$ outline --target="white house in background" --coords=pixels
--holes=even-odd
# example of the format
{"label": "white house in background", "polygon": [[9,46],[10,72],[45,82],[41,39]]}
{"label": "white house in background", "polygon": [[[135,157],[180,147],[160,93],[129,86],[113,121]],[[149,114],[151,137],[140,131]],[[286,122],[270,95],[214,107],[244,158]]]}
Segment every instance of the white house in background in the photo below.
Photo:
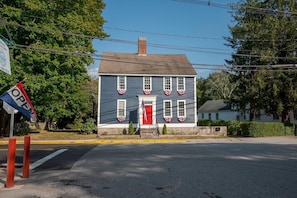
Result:
{"label": "white house in background", "polygon": [[[249,121],[249,112],[243,113],[239,112],[234,109],[232,109],[230,104],[225,102],[225,100],[221,99],[219,100],[209,100],[202,105],[198,110],[198,121],[199,119],[210,120],[223,120],[227,121],[230,120]],[[261,112],[255,113],[254,119],[255,121],[268,122],[276,122],[281,120],[278,117],[271,115],[266,114],[264,110],[259,111]]]}
{"label": "white house in background", "polygon": [[243,120],[245,119],[240,119],[240,115],[238,112],[234,111],[231,110],[231,105],[227,103],[222,99],[218,100],[209,100],[202,105],[198,110],[198,121],[199,119],[208,120]]}
{"label": "white house in background", "polygon": [[290,118],[290,122],[293,124],[297,124],[297,109],[295,109],[292,113],[291,111]]}

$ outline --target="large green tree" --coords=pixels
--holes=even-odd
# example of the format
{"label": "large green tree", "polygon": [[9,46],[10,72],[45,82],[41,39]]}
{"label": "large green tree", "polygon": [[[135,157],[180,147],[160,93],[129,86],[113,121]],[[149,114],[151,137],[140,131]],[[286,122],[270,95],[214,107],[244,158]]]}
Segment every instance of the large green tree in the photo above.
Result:
{"label": "large green tree", "polygon": [[207,78],[198,78],[196,82],[197,92],[197,94],[198,108],[204,104],[207,100],[214,100],[221,99],[230,100],[234,91],[237,87],[237,83],[232,83],[230,77],[230,75],[224,71],[218,71],[220,72],[215,72],[210,74]]}
{"label": "large green tree", "polygon": [[66,0],[62,1],[58,0],[2,0],[0,4],[0,15],[1,19],[0,34],[9,41],[12,72],[11,76],[0,71],[0,93],[2,93],[19,81],[27,77],[27,79],[24,85],[38,114],[38,120],[43,121],[49,124],[53,122],[58,122],[65,126],[66,124],[87,113],[88,109],[89,93],[85,91],[86,85],[90,79],[87,73],[86,67],[94,61],[90,55],[95,52],[92,45],[93,38],[103,38],[108,36],[103,30],[104,19],[101,15],[105,5],[102,0]]}
{"label": "large green tree", "polygon": [[233,93],[236,93],[235,100],[242,109],[248,107],[251,114],[250,119],[253,119],[253,114],[261,109],[265,109],[267,113],[276,114],[282,117],[282,121],[288,121],[290,112],[297,106],[297,96],[296,92],[297,80],[297,72],[293,67],[297,61],[296,56],[297,45],[296,43],[297,35],[296,31],[297,27],[297,4],[296,0],[242,0],[237,4],[233,4],[233,10],[234,26],[230,27],[231,37],[227,38],[227,45],[234,49],[234,53],[231,60],[226,61],[230,66],[233,77],[233,81],[239,83],[238,89]]}

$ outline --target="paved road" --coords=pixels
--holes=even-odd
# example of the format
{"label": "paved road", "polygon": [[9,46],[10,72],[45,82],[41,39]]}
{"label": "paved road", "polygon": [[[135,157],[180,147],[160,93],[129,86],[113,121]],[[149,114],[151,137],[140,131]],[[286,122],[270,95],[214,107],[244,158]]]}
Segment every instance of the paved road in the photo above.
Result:
{"label": "paved road", "polygon": [[[57,170],[70,169],[75,162],[83,155],[91,149],[95,147],[95,145],[82,145],[78,146],[69,144],[70,145],[36,145],[32,144],[30,150],[30,162],[31,164],[45,157],[58,150],[65,149],[66,151],[61,154],[56,156],[55,158],[44,163],[37,167],[36,167],[34,171],[51,170]],[[16,165],[21,167],[23,162],[23,145],[17,145],[16,154]],[[0,165],[7,164],[7,145],[0,145]]]}
{"label": "paved road", "polygon": [[68,170],[44,170],[31,173],[31,178],[17,180],[14,189],[0,189],[0,197],[24,198],[35,197],[49,198],[68,197],[131,198],[147,197],[176,198],[239,198],[260,197],[279,198],[295,198],[297,193],[297,138],[291,139],[264,139],[240,139],[223,141],[219,140],[192,141],[181,144],[140,144],[118,145],[99,145],[88,152],[81,158]]}

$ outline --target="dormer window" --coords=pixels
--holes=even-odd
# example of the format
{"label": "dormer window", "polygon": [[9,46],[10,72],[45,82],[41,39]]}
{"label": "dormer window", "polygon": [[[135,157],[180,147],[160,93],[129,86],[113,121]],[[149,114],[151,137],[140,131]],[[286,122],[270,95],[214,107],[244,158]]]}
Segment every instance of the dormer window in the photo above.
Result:
{"label": "dormer window", "polygon": [[144,77],[143,78],[143,92],[145,95],[149,95],[152,91],[152,77],[146,77],[148,76]]}
{"label": "dormer window", "polygon": [[177,91],[178,95],[183,95],[185,92],[185,78],[183,77],[177,77]]}
{"label": "dormer window", "polygon": [[164,77],[163,80],[163,90],[164,94],[168,96],[171,95],[172,91],[172,78],[170,77]]}
{"label": "dormer window", "polygon": [[127,88],[126,83],[126,76],[118,76],[117,79],[117,90],[118,94],[123,95],[126,91]]}

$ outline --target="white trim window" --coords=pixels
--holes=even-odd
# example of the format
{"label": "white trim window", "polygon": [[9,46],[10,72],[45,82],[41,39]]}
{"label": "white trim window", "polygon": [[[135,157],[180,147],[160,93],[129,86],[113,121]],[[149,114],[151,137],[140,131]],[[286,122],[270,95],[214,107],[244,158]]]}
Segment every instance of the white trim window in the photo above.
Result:
{"label": "white trim window", "polygon": [[124,122],[126,119],[126,100],[120,99],[121,100],[117,100],[117,120],[120,122]]}
{"label": "white trim window", "polygon": [[152,90],[152,77],[146,76],[144,77],[143,78],[143,92],[146,96],[147,95],[151,94]]}
{"label": "white trim window", "polygon": [[185,77],[177,77],[176,82],[177,80],[177,91],[178,95],[183,95],[185,92]]}
{"label": "white trim window", "polygon": [[177,100],[177,117],[179,122],[184,122],[186,118],[186,101],[184,100]]}
{"label": "white trim window", "polygon": [[172,120],[172,101],[170,100],[164,100],[163,103],[163,117],[166,122],[171,122]]}
{"label": "white trim window", "polygon": [[125,76],[118,76],[117,79],[117,90],[118,94],[122,95],[126,92],[127,88],[127,77]]}
{"label": "white trim window", "polygon": [[168,96],[171,95],[172,91],[172,77],[163,77],[163,90],[164,94]]}

